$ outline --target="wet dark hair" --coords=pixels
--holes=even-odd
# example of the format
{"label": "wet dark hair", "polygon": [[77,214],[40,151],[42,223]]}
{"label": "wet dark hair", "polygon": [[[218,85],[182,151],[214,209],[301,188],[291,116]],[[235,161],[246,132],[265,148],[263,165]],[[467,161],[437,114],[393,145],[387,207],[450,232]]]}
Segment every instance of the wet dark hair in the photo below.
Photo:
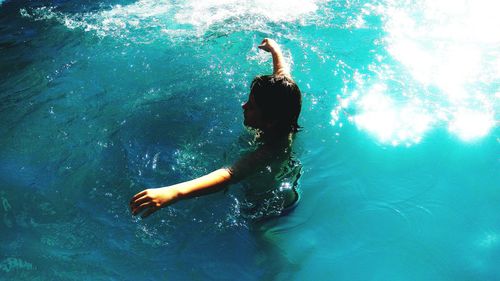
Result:
{"label": "wet dark hair", "polygon": [[292,79],[283,75],[267,75],[263,76],[258,76],[252,81],[250,93],[251,95],[252,93],[256,104],[263,114],[265,121],[271,122],[275,122],[275,127],[276,133],[283,134],[293,132],[297,132],[300,127],[298,124],[298,118],[300,114],[302,101],[300,89]]}

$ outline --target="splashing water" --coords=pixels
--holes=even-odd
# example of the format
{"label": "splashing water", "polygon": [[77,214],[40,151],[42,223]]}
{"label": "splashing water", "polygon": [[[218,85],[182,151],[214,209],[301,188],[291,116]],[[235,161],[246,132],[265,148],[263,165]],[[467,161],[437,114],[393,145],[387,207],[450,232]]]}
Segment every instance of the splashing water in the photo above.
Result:
{"label": "splashing water", "polygon": [[86,31],[92,31],[101,36],[128,37],[132,31],[147,32],[144,36],[151,40],[156,40],[167,34],[171,39],[189,36],[203,36],[209,30],[214,28],[222,34],[243,30],[269,29],[268,24],[303,20],[304,16],[315,12],[318,8],[319,0],[301,1],[276,1],[270,2],[259,0],[247,1],[243,3],[235,0],[215,1],[188,1],[182,2],[141,0],[127,6],[115,5],[110,10],[86,13],[67,14],[55,11],[53,7],[42,7],[29,10],[21,9],[21,15],[36,20],[54,19],[70,29],[82,29]]}

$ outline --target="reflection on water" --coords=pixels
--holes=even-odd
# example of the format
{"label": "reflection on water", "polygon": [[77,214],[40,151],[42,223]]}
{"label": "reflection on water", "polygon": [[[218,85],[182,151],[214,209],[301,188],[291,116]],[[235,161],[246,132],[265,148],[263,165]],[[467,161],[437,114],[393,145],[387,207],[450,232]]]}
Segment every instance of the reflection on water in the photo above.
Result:
{"label": "reflection on water", "polygon": [[[382,5],[366,5],[368,13],[380,15],[384,22],[383,28],[387,35],[380,42],[386,51],[374,55],[378,59],[369,66],[369,71],[354,77],[356,88],[343,99],[354,100],[353,109],[356,113],[352,120],[360,128],[372,134],[380,141],[386,143],[411,145],[419,142],[430,129],[438,127],[447,127],[450,132],[465,141],[474,140],[486,136],[495,125],[498,112],[498,92],[500,88],[500,36],[495,30],[500,24],[500,19],[493,11],[500,9],[500,3],[493,0],[471,1],[456,1],[441,0],[416,2],[410,1],[388,1]],[[333,112],[339,112],[337,107]]]}
{"label": "reflection on water", "polygon": [[494,114],[491,112],[486,112],[477,111],[473,109],[462,109],[462,108],[453,113],[453,118],[449,124],[449,130],[457,135],[462,139],[467,141],[486,136],[495,125]]}
{"label": "reflection on water", "polygon": [[432,121],[429,113],[422,108],[418,99],[414,99],[402,105],[398,105],[390,96],[384,94],[387,90],[386,86],[382,84],[377,84],[372,86],[357,102],[357,106],[361,112],[354,117],[354,122],[361,128],[373,133],[377,138],[383,142],[389,142],[395,145],[405,142],[408,144],[420,142],[422,136],[428,129]]}

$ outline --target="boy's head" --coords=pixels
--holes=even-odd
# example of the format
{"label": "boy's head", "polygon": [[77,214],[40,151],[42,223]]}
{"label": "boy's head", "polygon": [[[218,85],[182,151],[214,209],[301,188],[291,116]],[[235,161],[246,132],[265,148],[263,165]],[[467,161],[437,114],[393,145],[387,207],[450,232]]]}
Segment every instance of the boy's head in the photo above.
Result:
{"label": "boy's head", "polygon": [[245,121],[245,125],[265,131],[272,131],[277,134],[284,134],[297,131],[299,127],[298,123],[298,119],[301,109],[301,94],[300,90],[294,81],[286,76],[266,75],[264,76],[258,76],[252,81],[249,99],[248,102],[243,105]]}

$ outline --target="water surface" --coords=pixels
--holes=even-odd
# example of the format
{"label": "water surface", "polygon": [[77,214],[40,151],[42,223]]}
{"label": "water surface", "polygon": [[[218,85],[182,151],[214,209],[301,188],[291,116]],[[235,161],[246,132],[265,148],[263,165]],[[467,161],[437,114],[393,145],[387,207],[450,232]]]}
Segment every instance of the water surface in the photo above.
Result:
{"label": "water surface", "polygon": [[[261,280],[495,280],[499,278],[500,243],[499,140],[500,45],[498,5],[494,0],[468,1],[245,1],[133,1],[123,0],[89,1],[0,1],[0,240],[0,280]],[[274,37],[281,45],[293,75],[303,93],[302,131],[297,134],[293,149],[302,166],[300,205],[289,215],[256,227],[240,215],[241,185],[234,185],[229,191],[179,203],[144,220],[133,218],[127,208],[130,197],[144,188],[163,186],[200,176],[225,164],[245,134],[240,106],[247,98],[249,84],[254,76],[271,72],[271,56],[255,48],[264,37]]]}

